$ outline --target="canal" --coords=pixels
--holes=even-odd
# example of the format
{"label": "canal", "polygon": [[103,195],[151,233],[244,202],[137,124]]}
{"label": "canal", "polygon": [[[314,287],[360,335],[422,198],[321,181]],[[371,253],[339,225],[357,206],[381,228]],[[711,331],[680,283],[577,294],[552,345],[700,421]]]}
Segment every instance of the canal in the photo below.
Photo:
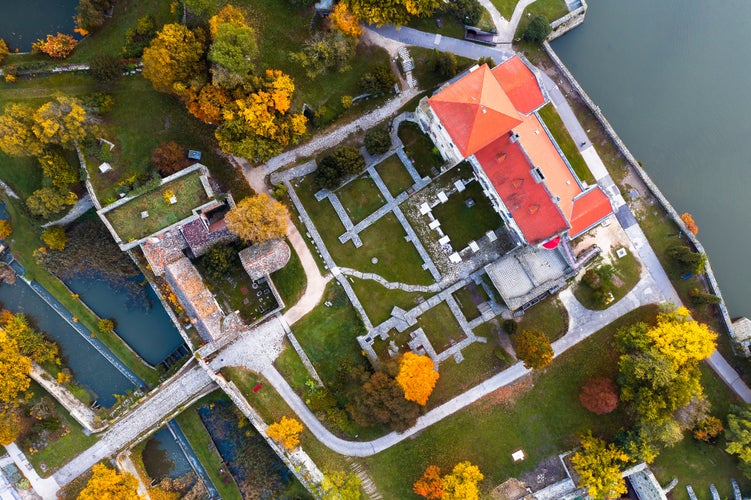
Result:
{"label": "canal", "polygon": [[751,273],[747,260],[751,243],[751,197],[748,192],[751,185],[751,126],[748,87],[751,80],[751,48],[744,37],[751,14],[751,1],[734,0],[717,3],[695,0],[592,0],[584,24],[552,43],[554,49],[603,112],[634,155],[678,211],[692,213],[699,227],[699,237],[708,253],[731,316],[751,315],[751,303],[747,299]]}
{"label": "canal", "polygon": [[45,38],[47,34],[54,34],[58,32],[73,35],[74,23],[73,18],[78,0],[0,0],[0,8],[3,14],[0,18],[0,38],[4,39],[12,51],[17,49],[21,52],[27,52],[31,50],[32,43],[41,38]]}

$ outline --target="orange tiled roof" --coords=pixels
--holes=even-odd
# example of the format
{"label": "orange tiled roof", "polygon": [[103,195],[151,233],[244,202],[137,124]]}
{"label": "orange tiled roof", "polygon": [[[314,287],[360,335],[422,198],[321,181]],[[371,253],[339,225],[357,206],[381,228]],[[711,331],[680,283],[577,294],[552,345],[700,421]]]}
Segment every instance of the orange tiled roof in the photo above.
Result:
{"label": "orange tiled roof", "polygon": [[531,173],[532,167],[518,143],[511,142],[509,134],[504,134],[474,155],[506,206],[528,243],[534,245],[544,242],[569,228],[569,224],[558,207],[553,201],[550,194],[542,182],[537,182]]}
{"label": "orange tiled roof", "polygon": [[513,104],[487,65],[484,65],[460,79],[429,99],[429,103],[434,112],[451,137],[454,143],[464,157],[471,155],[485,146],[500,135],[510,130],[520,123],[521,119]]}
{"label": "orange tiled roof", "polygon": [[541,170],[545,178],[545,184],[552,195],[559,198],[558,204],[564,215],[570,220],[573,212],[574,198],[581,194],[582,190],[576,179],[566,164],[535,114],[526,117],[522,123],[513,130],[519,134],[519,142],[532,163]]}
{"label": "orange tiled roof", "polygon": [[492,72],[501,85],[515,107],[521,113],[528,114],[539,107],[545,102],[545,98],[539,86],[537,79],[534,74],[519,57],[514,56],[492,69]]}
{"label": "orange tiled roof", "polygon": [[598,223],[612,213],[612,207],[606,194],[601,190],[599,186],[595,187],[583,193],[578,197],[574,201],[573,213],[570,219],[571,223],[570,235],[573,239],[594,225]]}

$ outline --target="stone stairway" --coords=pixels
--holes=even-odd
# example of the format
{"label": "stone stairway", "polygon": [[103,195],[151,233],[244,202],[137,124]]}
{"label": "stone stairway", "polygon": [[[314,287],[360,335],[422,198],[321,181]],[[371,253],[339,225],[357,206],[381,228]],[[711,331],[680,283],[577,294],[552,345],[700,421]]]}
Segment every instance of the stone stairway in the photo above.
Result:
{"label": "stone stairway", "polygon": [[361,481],[361,488],[371,500],[381,500],[383,497],[377,489],[372,479],[364,468],[361,463],[353,461],[351,457],[347,457],[347,461],[350,465],[350,470],[358,476]]}
{"label": "stone stairway", "polygon": [[408,50],[404,45],[398,49],[398,54],[401,59],[401,66],[403,71],[404,71],[407,82],[410,88],[417,88],[417,82],[413,75],[412,71],[415,67],[414,61],[411,57]]}

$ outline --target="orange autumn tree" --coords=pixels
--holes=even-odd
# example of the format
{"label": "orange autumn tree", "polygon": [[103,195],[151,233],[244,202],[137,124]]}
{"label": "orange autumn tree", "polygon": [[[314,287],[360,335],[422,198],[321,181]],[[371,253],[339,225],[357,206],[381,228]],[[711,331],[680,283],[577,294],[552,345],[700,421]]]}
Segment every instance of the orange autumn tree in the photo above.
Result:
{"label": "orange autumn tree", "polygon": [[47,35],[46,40],[40,39],[32,45],[33,51],[40,51],[53,58],[62,59],[68,57],[75,47],[78,42],[72,36],[58,32],[57,35]]}
{"label": "orange autumn tree", "polygon": [[297,420],[293,418],[287,418],[286,416],[281,418],[281,420],[270,425],[267,429],[267,435],[282,445],[286,449],[290,451],[294,450],[299,444],[300,442],[299,438],[303,428],[302,424]]}
{"label": "orange autumn tree", "polygon": [[698,227],[690,213],[687,212],[680,215],[681,220],[683,221],[689,231],[695,235],[699,234],[698,233]]}
{"label": "orange autumn tree", "polygon": [[403,390],[405,399],[412,401],[424,406],[433,390],[439,377],[439,373],[435,370],[435,366],[433,362],[428,356],[415,354],[407,351],[401,359],[399,365],[399,372],[395,380]]}
{"label": "orange autumn tree", "polygon": [[426,469],[422,477],[415,482],[413,486],[414,493],[423,497],[429,500],[438,500],[444,497],[443,480],[440,475],[440,468],[434,465],[430,465]]}

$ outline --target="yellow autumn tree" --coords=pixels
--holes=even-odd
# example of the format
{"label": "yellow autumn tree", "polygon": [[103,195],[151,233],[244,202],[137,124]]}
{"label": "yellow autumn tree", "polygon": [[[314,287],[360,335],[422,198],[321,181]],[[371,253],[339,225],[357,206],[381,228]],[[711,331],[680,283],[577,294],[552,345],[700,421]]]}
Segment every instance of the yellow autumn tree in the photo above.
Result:
{"label": "yellow autumn tree", "polygon": [[0,445],[5,446],[13,442],[17,439],[19,432],[19,426],[20,422],[17,414],[17,410],[13,408],[8,408],[1,412],[0,413]]}
{"label": "yellow autumn tree", "polygon": [[35,109],[25,104],[11,103],[5,106],[3,114],[0,117],[0,149],[5,153],[12,156],[37,156],[42,153],[44,145],[34,133],[32,127],[34,123],[34,117]]}
{"label": "yellow autumn tree", "polygon": [[24,392],[29,388],[30,382],[29,374],[31,370],[31,360],[21,353],[17,342],[0,329],[0,402],[13,404],[19,395]]}
{"label": "yellow autumn tree", "polygon": [[233,24],[240,26],[245,26],[247,23],[245,13],[239,8],[231,4],[227,4],[215,15],[209,19],[209,28],[211,39],[215,39],[219,31],[219,26],[226,23]]}
{"label": "yellow autumn tree", "polygon": [[225,217],[228,229],[242,239],[257,244],[272,239],[283,238],[286,233],[289,217],[286,207],[277,201],[262,193],[258,195],[246,198],[239,202],[236,207],[230,210]]}
{"label": "yellow autumn tree", "polygon": [[340,30],[345,34],[352,37],[357,38],[364,32],[360,22],[359,18],[351,13],[345,2],[339,2],[334,8],[329,16],[329,20],[335,28]]}
{"label": "yellow autumn tree", "polygon": [[353,14],[369,23],[374,23],[378,25],[389,24],[406,24],[413,17],[422,17],[427,16],[440,7],[442,3],[441,0],[344,0]]}
{"label": "yellow autumn tree", "polygon": [[403,390],[405,399],[412,401],[424,406],[433,390],[439,377],[439,373],[435,370],[435,366],[432,360],[428,356],[415,354],[411,352],[407,352],[402,357],[399,364],[399,370],[396,380],[399,385]]}
{"label": "yellow autumn tree", "polygon": [[613,444],[609,444],[588,432],[580,438],[582,448],[574,454],[571,459],[575,469],[580,478],[580,485],[588,490],[589,495],[593,498],[620,498],[622,494],[627,492],[624,480],[622,476],[622,469],[631,460],[628,455]]}
{"label": "yellow autumn tree", "polygon": [[303,430],[303,426],[298,420],[284,416],[281,420],[270,425],[267,429],[267,435],[282,445],[286,449],[290,451],[294,450],[300,443],[300,435]]}
{"label": "yellow autumn tree", "polygon": [[12,233],[12,226],[9,220],[5,219],[1,220],[0,221],[0,239],[7,239]]}
{"label": "yellow autumn tree", "polygon": [[170,93],[183,96],[188,88],[200,89],[205,79],[205,66],[203,62],[205,35],[201,28],[193,31],[182,25],[173,23],[165,25],[157,34],[148,47],[144,49],[142,60],[143,64],[142,75],[150,81],[155,89],[161,92]]}
{"label": "yellow autumn tree", "polygon": [[142,497],[137,493],[138,481],[131,473],[120,473],[102,464],[95,464],[92,469],[92,477],[76,499],[81,500],[141,500]]}
{"label": "yellow autumn tree", "polygon": [[54,144],[70,148],[77,142],[81,142],[96,131],[96,125],[93,119],[87,113],[81,102],[73,97],[61,95],[37,109],[34,114],[32,129],[37,138],[44,144]]}
{"label": "yellow autumn tree", "polygon": [[442,500],[478,500],[479,496],[479,490],[477,484],[484,479],[484,475],[480,472],[479,468],[468,461],[464,461],[457,464],[451,473],[443,477],[443,488],[444,494]]}
{"label": "yellow autumn tree", "polygon": [[715,349],[716,333],[712,332],[707,325],[697,322],[690,317],[689,312],[684,306],[673,312],[660,314],[658,317],[657,324],[646,332],[646,336],[658,351],[672,360],[675,368],[697,363],[709,357]]}

